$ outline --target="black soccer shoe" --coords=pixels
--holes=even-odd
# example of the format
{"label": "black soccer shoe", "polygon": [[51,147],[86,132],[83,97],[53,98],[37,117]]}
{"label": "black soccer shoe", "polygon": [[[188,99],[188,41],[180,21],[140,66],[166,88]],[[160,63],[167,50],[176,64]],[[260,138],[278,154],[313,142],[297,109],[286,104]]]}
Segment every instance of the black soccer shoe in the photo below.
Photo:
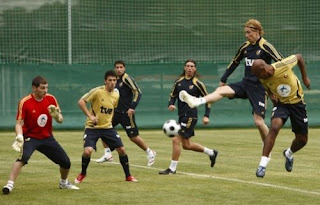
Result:
{"label": "black soccer shoe", "polygon": [[169,175],[176,174],[176,171],[173,171],[169,168],[165,169],[167,170],[159,171],[159,174],[164,175]]}
{"label": "black soccer shoe", "polygon": [[216,160],[216,159],[218,155],[218,151],[217,150],[213,150],[213,153],[215,153],[211,156],[209,156],[211,163],[211,165],[209,166],[214,167]]}

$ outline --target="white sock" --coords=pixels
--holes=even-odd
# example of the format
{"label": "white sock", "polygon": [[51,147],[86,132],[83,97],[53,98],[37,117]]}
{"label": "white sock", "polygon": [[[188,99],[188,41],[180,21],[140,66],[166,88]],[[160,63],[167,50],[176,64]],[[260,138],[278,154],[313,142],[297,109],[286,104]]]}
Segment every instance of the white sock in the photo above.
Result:
{"label": "white sock", "polygon": [[171,159],[171,163],[169,167],[171,171],[174,171],[172,172],[176,171],[178,163],[178,161],[172,160]]}
{"label": "white sock", "polygon": [[203,152],[209,156],[213,156],[214,153],[212,149],[207,149],[209,148],[204,147],[204,151]]}
{"label": "white sock", "polygon": [[146,151],[146,152],[148,155],[151,151],[152,150],[148,147]]}
{"label": "white sock", "polygon": [[293,156],[292,157],[293,153],[291,150],[291,148],[288,148],[285,152],[286,157],[287,157],[291,160]]}
{"label": "white sock", "polygon": [[110,148],[108,147],[109,148],[105,148],[105,153],[110,152],[111,152]]}
{"label": "white sock", "polygon": [[60,183],[65,184],[69,183],[68,182],[68,179],[60,179]]}
{"label": "white sock", "polygon": [[206,103],[206,99],[203,97],[198,98],[199,100],[199,105],[205,104]]}
{"label": "white sock", "polygon": [[266,167],[268,164],[270,160],[271,159],[265,156],[262,156],[261,159],[259,166]]}
{"label": "white sock", "polygon": [[8,180],[7,184],[10,185],[12,185],[13,188],[14,182],[15,181],[10,180]]}

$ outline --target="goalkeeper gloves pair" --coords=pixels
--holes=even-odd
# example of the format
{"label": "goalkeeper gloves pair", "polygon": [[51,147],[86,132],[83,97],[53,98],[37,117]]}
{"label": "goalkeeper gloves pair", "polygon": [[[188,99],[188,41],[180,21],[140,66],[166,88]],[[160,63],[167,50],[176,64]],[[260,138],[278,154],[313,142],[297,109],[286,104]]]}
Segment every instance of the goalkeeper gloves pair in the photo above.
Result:
{"label": "goalkeeper gloves pair", "polygon": [[62,121],[61,115],[60,115],[61,113],[59,108],[53,105],[49,105],[48,108],[49,113],[52,117],[53,118],[58,122],[61,123]]}

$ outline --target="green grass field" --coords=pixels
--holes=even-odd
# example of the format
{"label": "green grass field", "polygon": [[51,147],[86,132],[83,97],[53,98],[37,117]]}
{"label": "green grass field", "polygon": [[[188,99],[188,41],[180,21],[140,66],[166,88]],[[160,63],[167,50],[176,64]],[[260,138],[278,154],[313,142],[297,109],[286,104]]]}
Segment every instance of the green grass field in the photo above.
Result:
{"label": "green grass field", "polygon": [[[255,172],[260,159],[262,144],[257,129],[226,129],[196,130],[196,137],[193,137],[193,141],[198,142],[207,147],[219,150],[219,154],[215,167],[210,169],[208,155],[183,150],[180,159],[176,175],[165,176],[159,175],[158,171],[168,167],[171,159],[171,140],[163,134],[161,130],[141,130],[140,135],[150,147],[158,153],[154,166],[150,168],[146,166],[146,154],[128,139],[123,131],[119,131],[125,145],[129,157],[131,172],[140,181],[136,183],[124,182],[124,174],[118,160],[117,153],[113,153],[115,160],[111,163],[96,164],[93,160],[89,165],[87,177],[79,186],[81,190],[60,190],[58,186],[60,177],[57,166],[36,151],[32,157],[28,165],[24,167],[15,184],[15,188],[10,195],[0,195],[0,204],[20,204],[66,204],[70,205],[91,204],[219,204],[319,204],[320,197],[319,164],[320,130],[314,128],[309,130],[309,141],[306,147],[296,154],[293,171],[289,174],[284,167],[284,158],[281,152],[290,145],[293,138],[293,134],[290,129],[283,129],[280,133],[272,153],[272,159],[267,168],[266,176],[262,179],[256,177]],[[55,137],[66,150],[72,162],[69,180],[73,182],[76,175],[80,172],[82,148],[82,131],[54,131]],[[10,169],[18,154],[11,149],[11,145],[15,136],[14,132],[0,132],[0,186],[6,185]],[[102,146],[100,141],[98,145],[99,151],[93,155],[92,160],[100,157],[102,153]]]}

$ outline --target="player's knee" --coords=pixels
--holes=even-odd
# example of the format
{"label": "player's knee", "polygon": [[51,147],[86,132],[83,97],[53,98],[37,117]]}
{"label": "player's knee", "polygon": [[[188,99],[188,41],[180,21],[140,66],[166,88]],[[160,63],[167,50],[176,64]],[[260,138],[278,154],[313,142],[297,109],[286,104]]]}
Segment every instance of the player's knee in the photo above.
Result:
{"label": "player's knee", "polygon": [[224,88],[222,87],[217,87],[215,91],[214,92],[209,94],[210,95],[216,94],[222,96],[224,96]]}
{"label": "player's knee", "polygon": [[261,128],[261,129],[266,126],[264,120],[261,118],[262,119],[258,118],[260,119],[255,119],[254,123],[255,121],[255,125],[257,128]]}
{"label": "player's knee", "polygon": [[122,146],[123,147],[116,148],[116,150],[120,156],[125,156],[126,154],[125,148]]}
{"label": "player's knee", "polygon": [[59,163],[60,167],[64,168],[65,169],[70,169],[71,165],[70,159],[67,157],[65,158]]}
{"label": "player's knee", "polygon": [[83,154],[83,156],[90,157],[93,150],[93,148],[85,148]]}
{"label": "player's knee", "polygon": [[191,148],[190,144],[182,144],[183,149],[188,150],[192,149]]}

